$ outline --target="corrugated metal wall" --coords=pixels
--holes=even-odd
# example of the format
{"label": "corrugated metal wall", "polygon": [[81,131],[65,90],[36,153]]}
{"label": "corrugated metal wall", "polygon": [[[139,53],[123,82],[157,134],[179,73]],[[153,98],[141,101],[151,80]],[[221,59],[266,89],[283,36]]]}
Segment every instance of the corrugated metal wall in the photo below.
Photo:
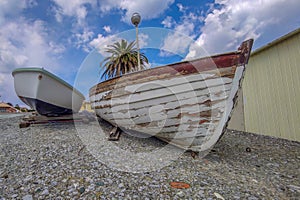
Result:
{"label": "corrugated metal wall", "polygon": [[298,31],[297,33],[269,47],[252,55],[248,65],[243,84],[245,131],[256,133],[300,141],[300,32]]}
{"label": "corrugated metal wall", "polygon": [[232,129],[240,131],[245,131],[245,125],[244,112],[243,97],[243,93],[242,89],[240,89],[237,94],[238,96],[237,101],[234,108],[231,118],[229,121],[228,125],[228,129]]}

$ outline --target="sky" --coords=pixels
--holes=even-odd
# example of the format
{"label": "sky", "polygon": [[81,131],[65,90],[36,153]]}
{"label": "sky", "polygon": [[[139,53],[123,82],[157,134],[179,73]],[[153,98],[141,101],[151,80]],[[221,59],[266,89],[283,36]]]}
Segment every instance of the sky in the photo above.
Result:
{"label": "sky", "polygon": [[138,12],[142,18],[139,28],[139,41],[141,50],[148,58],[150,63],[148,67],[153,67],[186,59],[191,59],[207,55],[236,50],[242,41],[251,38],[255,40],[254,49],[261,47],[282,36],[300,27],[300,0],[163,0],[118,0],[22,0],[0,0],[0,101],[9,102],[15,104],[24,105],[15,94],[12,73],[14,69],[22,67],[43,67],[77,88],[88,98],[88,90],[95,84],[100,81],[101,71],[99,67],[101,60],[107,56],[104,50],[107,45],[122,39],[134,42],[135,36],[135,30],[130,20],[133,13]]}

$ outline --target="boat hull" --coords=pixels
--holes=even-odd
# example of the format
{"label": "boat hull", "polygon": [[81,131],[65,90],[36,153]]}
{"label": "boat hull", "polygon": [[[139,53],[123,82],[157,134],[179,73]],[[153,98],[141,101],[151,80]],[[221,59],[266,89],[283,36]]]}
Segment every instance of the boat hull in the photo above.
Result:
{"label": "boat hull", "polygon": [[69,115],[73,113],[72,109],[69,109],[45,102],[40,100],[27,97],[23,97],[19,96],[19,97],[22,101],[33,109],[37,111],[40,115],[52,116],[63,115]]}
{"label": "boat hull", "polygon": [[[218,140],[226,127],[236,100],[236,96],[244,73],[245,65],[248,59],[252,44],[252,40],[243,43],[240,51],[236,52],[209,57],[188,62],[184,62],[134,73],[115,78],[98,84],[90,89],[90,98],[91,104],[97,115],[114,125],[120,127],[126,132],[132,134],[146,134],[150,136],[154,136],[169,143],[184,149],[199,152],[209,150]],[[245,49],[248,50],[246,54]]]}
{"label": "boat hull", "polygon": [[14,80],[15,92],[23,102],[42,115],[51,116],[68,115],[79,111],[80,108],[84,99],[84,97],[81,93],[65,82],[49,72],[41,68],[20,68],[13,71]]}

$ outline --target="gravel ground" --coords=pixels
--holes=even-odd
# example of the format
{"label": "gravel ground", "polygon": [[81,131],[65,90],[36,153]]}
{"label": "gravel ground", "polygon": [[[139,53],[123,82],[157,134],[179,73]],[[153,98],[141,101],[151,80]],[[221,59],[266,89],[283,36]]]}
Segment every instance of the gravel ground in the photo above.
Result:
{"label": "gravel ground", "polygon": [[[109,142],[104,136],[99,138],[99,125],[96,121],[89,124],[80,123],[37,125],[33,125],[27,128],[19,129],[20,116],[6,119],[0,119],[0,199],[143,199],[281,199],[300,199],[300,143],[247,133],[228,130],[210,153],[203,158],[199,157],[193,158],[189,152],[181,154],[179,150],[171,148],[166,144],[154,138],[139,138],[123,134],[118,142]],[[189,189],[178,189],[171,187],[170,182],[179,181],[189,184]],[[104,132],[108,132],[110,128],[106,123],[100,123]],[[158,156],[152,156],[163,149],[163,153]],[[133,168],[141,173],[128,172]]]}

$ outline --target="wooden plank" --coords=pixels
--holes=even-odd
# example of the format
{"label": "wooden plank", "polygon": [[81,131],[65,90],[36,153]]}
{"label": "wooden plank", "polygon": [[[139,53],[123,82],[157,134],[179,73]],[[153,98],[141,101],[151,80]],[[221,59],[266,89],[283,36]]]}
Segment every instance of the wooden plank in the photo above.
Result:
{"label": "wooden plank", "polygon": [[135,79],[129,82],[120,81],[124,78],[120,77],[120,80],[113,85],[109,86],[102,86],[101,83],[97,86],[100,87],[96,90],[90,90],[90,97],[102,93],[106,93],[107,91],[121,89],[119,88],[124,88],[129,86],[140,85],[147,85],[152,83],[156,85],[163,85],[168,86],[168,80],[171,86],[172,85],[180,85],[180,84],[188,82],[203,81],[211,79],[223,78],[227,78],[232,79],[234,75],[234,72],[236,68],[236,66],[232,66],[234,67],[230,67],[220,70],[216,70],[208,71],[203,74],[196,73],[194,74],[188,74],[183,76],[181,75],[164,78],[154,77],[145,77],[142,79]]}
{"label": "wooden plank", "polygon": [[226,68],[238,65],[240,61],[240,56],[242,55],[235,53],[230,53],[216,56],[208,57],[192,61],[187,61],[170,65],[159,67],[154,68],[133,73],[123,75],[122,77],[117,77],[103,82],[96,85],[90,89],[90,96],[96,93],[107,90],[112,90],[116,84],[129,83],[133,83],[136,81],[141,84],[141,80],[145,80],[146,82],[154,80],[166,79],[171,77],[197,73],[220,69],[221,68]]}
{"label": "wooden plank", "polygon": [[228,97],[229,93],[230,92],[226,92],[226,95],[217,97],[213,99],[205,96],[202,98],[191,98],[182,100],[174,98],[175,99],[167,99],[163,102],[164,101],[145,101],[141,106],[137,107],[135,103],[131,104],[130,103],[117,106],[109,107],[113,105],[109,105],[108,107],[96,107],[97,112],[101,113],[101,115],[107,115],[108,118],[110,114],[115,116],[112,117],[117,117],[114,113],[119,113],[120,115],[124,115],[139,116],[145,114],[149,114],[149,111],[153,112],[159,108],[157,107],[163,108],[164,112],[177,112],[176,110],[190,112],[198,112],[213,109],[222,106],[222,101]]}
{"label": "wooden plank", "polygon": [[40,115],[36,115],[26,116],[23,118],[22,119],[19,125],[20,128],[24,128],[28,127],[33,124],[39,124],[58,123],[64,123],[77,122],[90,123],[88,122],[96,120],[90,116],[89,116],[82,114],[74,114],[72,115],[68,115],[53,117],[48,117]]}
{"label": "wooden plank", "polygon": [[[151,93],[147,94],[134,94],[126,96],[122,98],[115,98],[108,100],[102,100],[95,102],[91,102],[94,109],[108,108],[114,106],[116,110],[118,110],[117,106],[124,107],[124,105],[131,105],[131,107],[138,108],[147,106],[151,105],[155,105],[167,102],[180,102],[185,99],[193,97],[194,101],[202,102],[202,98],[208,99],[212,99],[212,100],[220,98],[220,97],[228,95],[231,87],[231,83],[229,83],[224,85],[220,85],[213,87],[201,89],[197,89],[190,91],[185,91],[183,86],[181,92],[173,90],[173,92],[167,90],[168,94],[156,92],[152,91],[157,95],[151,95]],[[147,97],[148,94],[148,99]]]}

